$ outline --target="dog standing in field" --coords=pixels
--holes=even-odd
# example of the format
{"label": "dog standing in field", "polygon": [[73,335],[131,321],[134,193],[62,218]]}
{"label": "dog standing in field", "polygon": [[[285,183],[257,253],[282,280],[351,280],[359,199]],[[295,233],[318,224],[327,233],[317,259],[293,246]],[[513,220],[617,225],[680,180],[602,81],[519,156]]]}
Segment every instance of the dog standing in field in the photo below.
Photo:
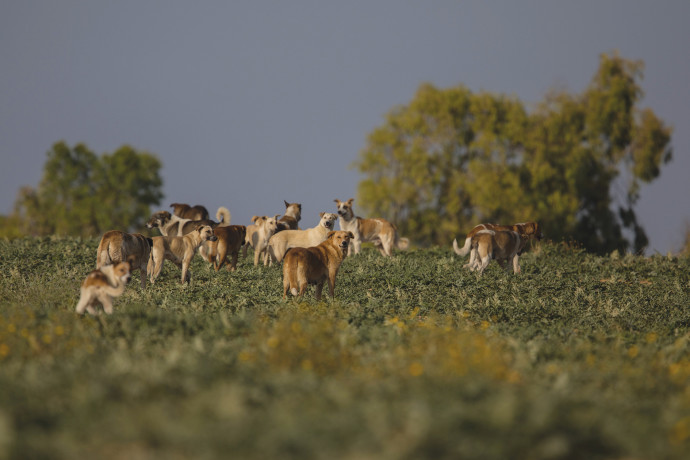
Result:
{"label": "dog standing in field", "polygon": [[194,230],[200,225],[208,225],[214,228],[217,226],[230,225],[231,215],[228,209],[224,207],[220,207],[217,211],[216,215],[217,221],[207,220],[194,220],[179,217],[166,211],[159,211],[153,214],[145,226],[150,229],[154,228],[158,228],[162,236],[182,236]]}
{"label": "dog standing in field", "polygon": [[125,261],[129,261],[130,265],[130,271],[140,269],[141,285],[142,290],[146,287],[147,266],[153,242],[152,239],[138,233],[130,234],[122,231],[112,230],[105,233],[100,240],[97,251],[97,255],[96,268],[100,268],[106,265],[115,264]]}
{"label": "dog standing in field", "polygon": [[285,199],[284,201],[286,208],[285,214],[278,220],[278,232],[285,230],[298,230],[298,223],[301,218],[301,203],[288,203]]}
{"label": "dog standing in field", "polygon": [[513,273],[520,273],[520,268],[518,258],[529,238],[517,232],[509,230],[480,230],[471,239],[471,250],[476,251],[477,259],[474,265],[470,265],[471,270],[478,269],[480,276],[493,258],[504,268],[505,261],[512,262]]}
{"label": "dog standing in field", "polygon": [[173,208],[173,214],[183,219],[200,220],[209,220],[209,215],[208,211],[204,206],[200,205],[191,206],[187,204],[181,203],[174,203],[169,206]]}
{"label": "dog standing in field", "polygon": [[316,300],[320,300],[324,282],[328,280],[330,298],[334,298],[335,279],[341,264],[347,255],[350,242],[355,236],[350,231],[330,231],[326,240],[314,247],[304,248],[293,248],[286,253],[283,264],[283,299],[287,297],[288,290],[293,296],[303,297],[308,284],[314,284]]}
{"label": "dog standing in field", "polygon": [[231,225],[229,226],[220,226],[215,228],[213,232],[217,239],[216,241],[209,241],[201,248],[205,247],[205,257],[209,263],[213,264],[216,272],[226,263],[229,254],[231,257],[231,261],[227,268],[228,271],[235,271],[240,250],[245,243],[246,231],[246,227],[241,225]]}
{"label": "dog standing in field", "polygon": [[113,298],[119,296],[124,292],[126,285],[131,280],[130,264],[127,260],[116,264],[112,264],[104,265],[88,274],[81,285],[80,292],[80,298],[76,307],[76,313],[83,315],[85,311],[96,316],[99,312],[95,309],[99,302],[102,306],[103,310],[106,314],[112,314],[113,310],[112,303]]}
{"label": "dog standing in field", "polygon": [[217,237],[215,236],[211,227],[207,225],[202,225],[193,231],[182,236],[158,236],[152,238],[153,243],[147,271],[150,276],[150,282],[153,284],[161,272],[164,260],[169,260],[182,269],[181,279],[182,285],[190,278],[189,267],[192,259],[198,248],[206,241],[216,241]]}
{"label": "dog standing in field", "polygon": [[[454,239],[453,244],[454,252],[462,257],[466,256],[471,250],[471,243],[472,237],[481,231],[491,230],[496,231],[514,231],[529,239],[535,238],[540,241],[543,237],[542,228],[538,222],[527,222],[511,225],[503,225],[487,223],[477,225],[467,234],[463,248],[458,248],[457,239]],[[472,250],[469,263],[464,266],[472,268],[477,265],[477,253]]]}
{"label": "dog standing in field", "polygon": [[268,261],[270,265],[274,261],[280,263],[288,249],[296,247],[301,247],[303,248],[315,246],[326,239],[330,231],[332,231],[338,216],[333,213],[319,212],[320,220],[315,227],[304,230],[284,230],[273,235],[270,239],[268,245]]}
{"label": "dog standing in field", "polygon": [[397,231],[397,227],[393,224],[382,218],[374,218],[368,219],[355,216],[352,205],[354,198],[351,198],[345,202],[335,199],[338,211],[340,228],[344,231],[350,231],[355,236],[347,254],[351,255],[360,253],[362,242],[373,242],[383,256],[392,256],[392,249],[397,248],[405,251],[409,246],[409,240],[406,238],[399,238]]}
{"label": "dog standing in field", "polygon": [[263,257],[266,253],[269,240],[278,230],[278,214],[273,217],[265,216],[252,216],[253,224],[246,227],[245,245],[243,249],[243,257],[247,257],[247,248],[250,246],[254,248],[254,266],[258,265],[260,257]]}

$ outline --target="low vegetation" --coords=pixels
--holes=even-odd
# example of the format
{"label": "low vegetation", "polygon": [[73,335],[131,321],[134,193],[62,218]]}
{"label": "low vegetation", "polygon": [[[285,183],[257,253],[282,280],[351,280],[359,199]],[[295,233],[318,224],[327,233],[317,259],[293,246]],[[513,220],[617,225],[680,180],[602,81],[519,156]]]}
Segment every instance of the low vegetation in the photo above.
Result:
{"label": "low vegetation", "polygon": [[74,314],[81,280],[95,265],[96,239],[25,238],[0,243],[0,458],[259,458],[411,458],[683,458],[690,449],[690,262],[685,258],[621,255],[595,256],[566,245],[541,244],[522,258],[522,275],[505,274],[494,262],[481,278],[461,268],[464,262],[447,248],[412,250],[384,260],[372,248],[344,261],[337,281],[335,302],[314,302],[312,289],[303,301],[282,300],[280,267],[254,267],[249,258],[240,262],[237,272],[215,272],[197,256],[193,264],[191,285],[179,285],[179,269],[167,263],[157,283],[140,290],[137,271],[125,294],[116,300],[114,316],[79,317]]}

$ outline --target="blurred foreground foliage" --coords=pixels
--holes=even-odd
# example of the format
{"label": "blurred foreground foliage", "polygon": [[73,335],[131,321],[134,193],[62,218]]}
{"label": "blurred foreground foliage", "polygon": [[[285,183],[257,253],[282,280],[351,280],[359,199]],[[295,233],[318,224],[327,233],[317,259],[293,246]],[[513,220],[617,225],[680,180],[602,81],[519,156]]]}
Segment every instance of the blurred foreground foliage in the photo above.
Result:
{"label": "blurred foreground foliage", "polygon": [[302,302],[282,299],[280,267],[253,267],[251,257],[239,263],[238,272],[214,272],[199,258],[195,258],[191,285],[179,286],[177,268],[167,263],[157,284],[140,290],[136,272],[130,287],[116,302],[114,316],[78,317],[73,312],[82,278],[94,267],[97,239],[24,238],[0,243],[0,422],[0,458],[311,458],[483,458],[684,458],[690,447],[690,261],[686,258],[619,255],[596,256],[567,245],[540,244],[522,257],[521,275],[505,274],[494,262],[480,278],[462,268],[464,263],[446,247],[400,252],[389,260],[368,249],[344,262],[338,278],[335,302],[314,302],[312,290]]}

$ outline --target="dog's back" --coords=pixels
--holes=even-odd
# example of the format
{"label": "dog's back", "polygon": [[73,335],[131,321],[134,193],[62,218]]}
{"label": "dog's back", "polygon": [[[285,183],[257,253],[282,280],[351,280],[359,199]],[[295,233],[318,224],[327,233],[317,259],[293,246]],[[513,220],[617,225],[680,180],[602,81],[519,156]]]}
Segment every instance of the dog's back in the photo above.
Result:
{"label": "dog's back", "polygon": [[173,208],[173,213],[179,217],[184,219],[199,220],[209,220],[209,215],[208,211],[204,206],[200,205],[191,206],[187,204],[181,203],[174,203],[169,206]]}

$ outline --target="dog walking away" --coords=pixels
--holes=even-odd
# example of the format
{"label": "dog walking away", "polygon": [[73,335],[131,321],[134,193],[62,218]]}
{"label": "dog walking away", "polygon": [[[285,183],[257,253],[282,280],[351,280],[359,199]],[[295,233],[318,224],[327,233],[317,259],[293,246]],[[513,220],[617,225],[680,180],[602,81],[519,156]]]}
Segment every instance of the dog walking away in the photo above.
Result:
{"label": "dog walking away", "polygon": [[540,224],[537,222],[528,222],[511,225],[503,225],[488,223],[477,225],[467,234],[463,248],[458,247],[457,239],[454,239],[453,246],[455,253],[463,257],[467,255],[470,251],[471,240],[474,235],[480,231],[485,230],[495,230],[514,231],[523,235],[540,240],[543,238],[543,233]]}
{"label": "dog walking away", "polygon": [[189,280],[190,276],[189,268],[192,258],[199,247],[206,241],[216,241],[217,237],[215,236],[211,227],[207,225],[202,225],[193,231],[183,236],[158,236],[152,238],[153,242],[152,248],[147,270],[150,277],[150,282],[153,284],[161,272],[164,260],[168,260],[174,263],[182,270],[181,279],[182,284]]}
{"label": "dog walking away", "polygon": [[112,230],[105,233],[100,240],[97,251],[97,255],[96,268],[100,268],[106,265],[115,264],[129,260],[131,272],[137,269],[140,269],[141,284],[141,288],[144,289],[146,285],[147,267],[153,242],[152,239],[138,233],[131,234],[117,230]]}
{"label": "dog walking away", "polygon": [[315,227],[304,230],[284,230],[273,235],[270,239],[268,245],[268,261],[270,265],[274,261],[280,263],[288,249],[296,247],[311,247],[317,245],[326,239],[330,231],[333,231],[335,222],[339,216],[333,213],[319,212],[320,221]]}
{"label": "dog walking away", "polygon": [[409,239],[398,237],[397,227],[393,224],[382,218],[374,218],[368,219],[355,216],[352,205],[354,198],[351,198],[345,202],[335,199],[337,206],[339,217],[340,230],[353,232],[354,237],[353,242],[349,250],[349,255],[358,254],[361,250],[361,244],[364,242],[372,242],[383,256],[391,257],[393,248],[405,250],[409,247]]}
{"label": "dog walking away", "polygon": [[252,219],[253,224],[248,226],[246,230],[245,245],[243,249],[243,257],[247,256],[247,248],[250,246],[254,248],[254,266],[258,265],[260,257],[263,257],[266,253],[269,240],[277,231],[278,227],[278,214],[273,217],[265,216],[253,216]]}
{"label": "dog walking away", "polygon": [[480,276],[489,264],[491,259],[495,259],[503,269],[506,261],[512,263],[513,273],[520,273],[521,270],[518,261],[519,255],[528,240],[528,238],[515,231],[507,230],[481,230],[474,235],[471,240],[471,250],[477,252],[477,259],[474,265],[469,266],[471,270],[478,269]]}
{"label": "dog walking away", "polygon": [[173,203],[169,206],[173,208],[173,214],[183,219],[200,220],[205,220],[209,219],[209,215],[208,211],[204,206],[200,205],[191,206],[187,204],[181,203]]}
{"label": "dog walking away", "polygon": [[80,298],[76,307],[76,313],[83,315],[85,311],[93,315],[99,314],[95,307],[100,303],[103,309],[106,314],[112,314],[113,311],[112,300],[123,293],[127,284],[131,280],[130,265],[129,261],[125,261],[114,264],[104,265],[88,274],[81,285],[80,292]]}
{"label": "dog walking away", "polygon": [[179,217],[166,211],[159,211],[153,214],[145,226],[150,229],[158,228],[162,236],[182,236],[191,232],[201,225],[207,225],[213,228],[220,225],[230,225],[231,215],[228,209],[224,207],[220,207],[216,214],[217,222],[212,220],[194,220]]}
{"label": "dog walking away", "polygon": [[334,298],[335,279],[340,266],[347,254],[350,242],[355,237],[350,231],[330,231],[326,240],[314,247],[304,248],[295,248],[288,250],[283,262],[283,299],[287,297],[288,290],[293,296],[303,297],[308,284],[314,284],[316,300],[320,300],[324,282],[328,280],[330,298]]}
{"label": "dog walking away", "polygon": [[289,230],[298,230],[298,223],[301,218],[301,203],[288,203],[285,199],[284,202],[286,209],[285,213],[278,221],[278,231]]}
{"label": "dog walking away", "polygon": [[227,262],[228,255],[231,255],[231,261],[227,266],[227,271],[235,271],[240,250],[245,243],[246,231],[246,227],[241,225],[232,225],[228,226],[219,226],[214,229],[214,234],[218,239],[215,241],[208,241],[201,247],[206,249],[205,254],[207,261],[213,265],[216,272]]}

